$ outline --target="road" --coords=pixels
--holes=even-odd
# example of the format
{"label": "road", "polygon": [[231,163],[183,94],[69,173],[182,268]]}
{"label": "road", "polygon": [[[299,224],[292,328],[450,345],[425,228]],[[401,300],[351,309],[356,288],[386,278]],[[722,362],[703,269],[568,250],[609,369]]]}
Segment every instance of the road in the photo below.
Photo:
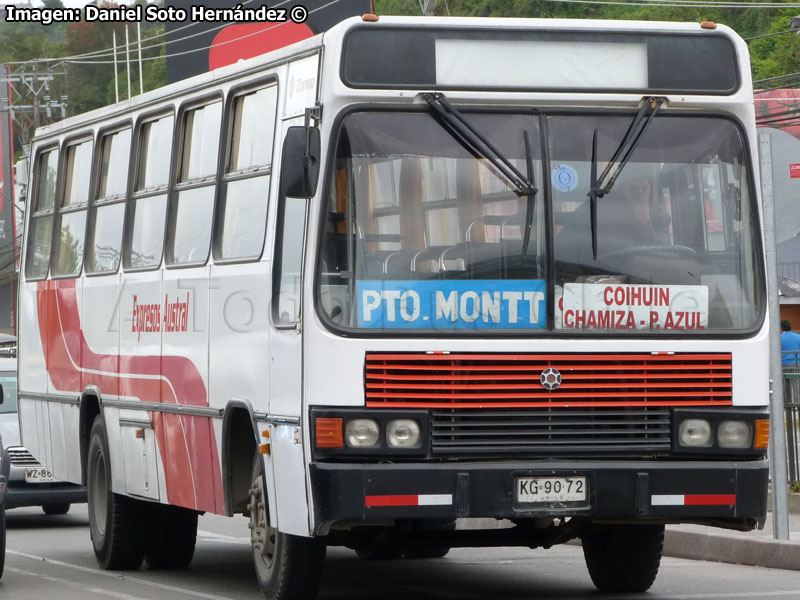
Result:
{"label": "road", "polygon": [[[262,597],[256,585],[250,560],[248,530],[244,518],[229,519],[211,515],[201,516],[196,556],[189,570],[109,572],[97,568],[89,539],[86,506],[74,506],[66,516],[44,516],[39,509],[15,509],[7,512],[8,538],[5,574],[0,582],[0,597],[18,600],[38,600],[55,597],[59,600],[258,600]],[[567,545],[548,550],[500,549],[457,549],[443,559],[361,562],[351,550],[330,548],[319,600],[371,600],[377,597],[387,600],[545,600],[599,598],[586,572],[580,547]],[[626,598],[702,600],[743,598],[756,600],[800,597],[800,571],[787,571],[665,558],[658,578],[650,593]]]}

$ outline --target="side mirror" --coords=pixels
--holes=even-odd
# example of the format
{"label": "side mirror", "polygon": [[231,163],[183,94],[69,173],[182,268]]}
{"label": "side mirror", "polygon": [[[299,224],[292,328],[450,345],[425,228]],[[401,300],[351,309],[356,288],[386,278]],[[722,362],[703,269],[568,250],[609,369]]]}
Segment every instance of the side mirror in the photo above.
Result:
{"label": "side mirror", "polygon": [[308,126],[293,126],[288,129],[283,146],[281,170],[281,186],[283,194],[287,197],[310,198],[316,193],[319,173],[321,141],[319,129]]}

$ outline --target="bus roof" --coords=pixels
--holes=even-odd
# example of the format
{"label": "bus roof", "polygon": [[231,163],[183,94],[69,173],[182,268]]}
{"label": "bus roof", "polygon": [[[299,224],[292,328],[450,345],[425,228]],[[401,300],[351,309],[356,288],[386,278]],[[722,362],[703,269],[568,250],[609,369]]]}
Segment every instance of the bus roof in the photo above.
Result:
{"label": "bus roof", "polygon": [[[181,95],[254,73],[266,67],[283,63],[293,58],[312,54],[324,45],[341,46],[348,31],[356,27],[373,28],[407,26],[414,29],[429,28],[477,29],[486,28],[512,30],[526,29],[531,30],[660,32],[696,32],[709,31],[709,27],[701,27],[701,23],[679,22],[605,20],[579,19],[548,19],[481,17],[435,17],[381,16],[377,22],[368,22],[356,16],[344,20],[325,32],[282,48],[205,73],[173,83],[119,102],[38,128],[34,137],[34,142],[63,134],[72,130],[164,102]],[[746,48],[744,41],[727,26],[714,24],[713,31],[732,39],[736,45]]]}

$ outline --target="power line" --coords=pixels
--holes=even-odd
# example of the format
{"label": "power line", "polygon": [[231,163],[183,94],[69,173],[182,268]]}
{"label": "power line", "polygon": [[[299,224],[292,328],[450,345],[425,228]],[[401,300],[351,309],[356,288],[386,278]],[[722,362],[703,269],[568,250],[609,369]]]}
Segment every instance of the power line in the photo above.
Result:
{"label": "power line", "polygon": [[757,80],[753,80],[753,84],[759,84],[768,82],[780,79],[783,79],[800,76],[800,72],[795,72],[793,73],[785,74]]}
{"label": "power line", "polygon": [[[252,37],[258,35],[287,24],[288,21],[274,24],[242,36],[230,40],[179,52],[170,53],[163,56],[143,57],[141,61],[150,61],[184,55],[211,49],[213,47],[218,47]],[[114,61],[80,60],[64,60],[64,62],[76,64],[114,64]],[[226,22],[219,26],[172,41],[174,42],[192,38],[209,32],[218,30],[225,27],[230,23]],[[331,1],[314,9],[308,11],[308,15],[327,8],[342,1],[343,0],[331,0]],[[277,7],[290,1],[286,0],[283,2],[272,6]],[[151,48],[162,45],[160,44],[148,47]],[[148,48],[142,48],[143,51]]]}
{"label": "power line", "polygon": [[747,38],[743,38],[747,42],[754,40],[781,35],[788,33],[798,32],[796,29],[788,29],[790,30],[785,30],[777,32],[760,35]]}
{"label": "power line", "polygon": [[[113,56],[114,51],[114,47],[65,57],[47,58],[38,58],[25,61],[10,62],[7,64],[20,65],[32,62],[52,62],[59,61],[58,64],[66,62],[78,62],[84,58],[103,58]],[[172,43],[187,40],[225,27],[235,21],[225,21],[221,25],[172,40],[168,40],[168,43]],[[144,38],[140,41],[146,42],[187,29],[200,23],[201,22],[192,22],[175,29],[171,31],[167,31]],[[139,50],[136,46],[137,42],[131,42],[129,43],[116,46],[116,50],[136,52]],[[159,48],[165,43],[163,42],[147,46],[143,46],[140,51],[144,51],[155,48]],[[285,0],[274,5],[273,9],[288,3],[291,0]],[[243,0],[240,4],[244,6],[255,0]],[[90,64],[103,64],[101,63],[87,63]]]}

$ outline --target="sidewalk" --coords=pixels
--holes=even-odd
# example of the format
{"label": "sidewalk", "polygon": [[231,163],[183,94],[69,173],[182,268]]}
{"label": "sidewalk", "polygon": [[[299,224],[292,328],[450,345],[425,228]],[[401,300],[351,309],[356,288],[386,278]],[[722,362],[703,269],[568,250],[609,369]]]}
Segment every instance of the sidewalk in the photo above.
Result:
{"label": "sidewalk", "polygon": [[668,556],[783,569],[800,570],[800,494],[790,494],[789,501],[789,540],[774,540],[773,534],[772,511],[768,513],[764,529],[750,532],[740,532],[710,527],[691,525],[669,525],[665,534],[664,554]]}

